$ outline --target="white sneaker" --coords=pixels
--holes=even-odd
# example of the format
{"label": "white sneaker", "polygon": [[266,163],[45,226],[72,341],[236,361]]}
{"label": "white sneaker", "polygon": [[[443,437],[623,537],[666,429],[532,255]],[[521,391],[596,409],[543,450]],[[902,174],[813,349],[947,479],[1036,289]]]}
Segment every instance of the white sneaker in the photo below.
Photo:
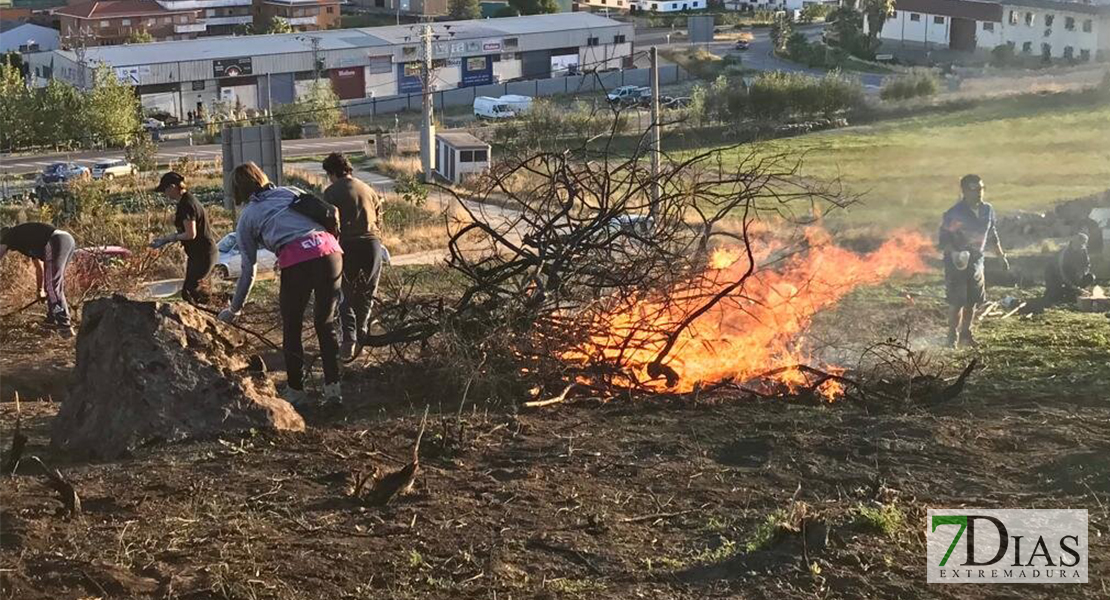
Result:
{"label": "white sneaker", "polygon": [[337,404],[342,403],[341,383],[339,382],[329,384],[325,384],[323,392],[324,402],[327,404]]}
{"label": "white sneaker", "polygon": [[297,390],[287,386],[283,390],[280,395],[286,402],[295,407],[302,407],[307,403],[308,397],[304,390]]}

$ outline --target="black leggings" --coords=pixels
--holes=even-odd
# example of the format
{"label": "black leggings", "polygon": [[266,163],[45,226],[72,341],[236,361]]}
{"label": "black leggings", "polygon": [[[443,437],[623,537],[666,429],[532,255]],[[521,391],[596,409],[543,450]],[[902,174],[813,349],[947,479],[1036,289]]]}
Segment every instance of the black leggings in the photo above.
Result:
{"label": "black leggings", "polygon": [[209,275],[218,259],[218,253],[215,244],[208,244],[185,251],[187,259],[183,286],[181,292],[182,300],[202,303],[202,299],[198,292],[200,282]]}
{"label": "black leggings", "polygon": [[304,353],[302,338],[304,312],[313,293],[315,293],[314,322],[322,359],[325,383],[339,382],[338,342],[335,326],[335,316],[342,278],[342,254],[334,253],[327,256],[306,261],[281,270],[279,298],[283,329],[283,348],[289,387],[303,391],[303,376]]}

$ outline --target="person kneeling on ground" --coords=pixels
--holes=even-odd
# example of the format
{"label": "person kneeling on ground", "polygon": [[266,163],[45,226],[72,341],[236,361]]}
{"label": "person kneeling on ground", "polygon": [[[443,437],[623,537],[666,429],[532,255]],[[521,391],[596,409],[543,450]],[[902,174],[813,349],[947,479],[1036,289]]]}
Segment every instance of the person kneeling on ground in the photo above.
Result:
{"label": "person kneeling on ground", "polygon": [[177,233],[157,238],[151,243],[151,247],[159,248],[176,241],[180,241],[187,258],[185,273],[181,294],[183,300],[194,303],[203,303],[207,299],[199,293],[199,285],[211,272],[218,259],[217,247],[209,225],[205,209],[186,188],[185,179],[182,175],[171,171],[163,175],[155,191],[163,194],[166,198],[177,202],[174,218],[174,223]]}
{"label": "person kneeling on ground", "polygon": [[383,254],[380,233],[382,203],[377,193],[368,185],[352,176],[353,168],[347,158],[339,153],[332,153],[321,163],[331,183],[324,193],[324,200],[337,207],[340,217],[340,241],[344,255],[342,298],[340,309],[342,340],[340,355],[345,360],[352,360],[357,354],[359,341],[368,335],[373,299],[380,278]]}
{"label": "person kneeling on ground", "polygon": [[71,234],[43,222],[27,222],[22,224],[0,230],[0,258],[6,255],[9,249],[17,251],[31,258],[36,270],[37,290],[39,300],[46,299],[48,307],[44,323],[46,327],[58,329],[61,334],[68,336],[73,335],[69,309],[65,296],[65,269],[75,251],[75,241]]}
{"label": "person kneeling on ground", "polygon": [[1045,267],[1045,294],[1044,299],[1045,305],[1076,302],[1081,288],[1093,285],[1096,279],[1090,270],[1090,260],[1088,250],[1088,235],[1079,232],[1070,240],[1068,246],[1062,251]]}
{"label": "person kneeling on ground", "polygon": [[241,273],[230,306],[219,314],[219,319],[232,323],[239,314],[250,293],[256,273],[256,259],[259,245],[277,254],[280,271],[279,305],[283,328],[283,347],[288,383],[282,397],[295,406],[302,406],[308,401],[304,389],[304,353],[302,335],[304,313],[311,296],[315,293],[314,320],[324,371],[324,401],[337,402],[342,400],[339,378],[338,345],[334,322],[342,275],[342,251],[337,240],[323,226],[292,208],[291,203],[299,194],[297,190],[274,186],[263,171],[254,163],[248,162],[235,168],[232,174],[232,194],[237,204],[244,205],[236,230],[241,256]]}

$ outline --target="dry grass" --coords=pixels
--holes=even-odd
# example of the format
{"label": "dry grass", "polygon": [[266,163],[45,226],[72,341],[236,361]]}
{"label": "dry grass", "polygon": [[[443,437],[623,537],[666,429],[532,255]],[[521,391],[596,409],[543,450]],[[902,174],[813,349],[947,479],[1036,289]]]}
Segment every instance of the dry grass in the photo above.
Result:
{"label": "dry grass", "polygon": [[413,177],[420,173],[422,168],[419,155],[401,154],[382,159],[377,159],[372,162],[371,168],[391,178],[396,178],[402,175]]}

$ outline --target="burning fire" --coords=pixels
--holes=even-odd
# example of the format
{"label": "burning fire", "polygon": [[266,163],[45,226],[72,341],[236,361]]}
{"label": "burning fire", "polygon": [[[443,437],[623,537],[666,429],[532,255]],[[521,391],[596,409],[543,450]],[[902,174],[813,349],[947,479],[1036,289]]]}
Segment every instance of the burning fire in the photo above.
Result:
{"label": "burning fire", "polygon": [[[795,366],[807,363],[804,334],[816,313],[833,305],[858,286],[878,284],[898,272],[909,274],[925,270],[922,255],[933,247],[930,241],[915,232],[899,232],[875,251],[863,255],[832,245],[826,231],[815,228],[806,231],[807,249],[792,253],[784,245],[771,243],[752,248],[755,268],[749,280],[685,327],[659,365],[652,365],[666,346],[667,334],[708,302],[711,297],[742,277],[750,267],[747,255],[738,248],[718,248],[711,253],[705,274],[687,288],[674,290],[665,301],[642,299],[629,309],[598,316],[594,331],[601,331],[584,344],[564,355],[564,360],[628,365],[627,374],[613,383],[689,392],[697,386],[727,379],[743,383],[764,374],[791,392],[811,387],[830,400],[844,393],[842,382],[834,378],[822,378]],[[843,369],[826,365],[822,369],[833,376],[843,374]]]}

